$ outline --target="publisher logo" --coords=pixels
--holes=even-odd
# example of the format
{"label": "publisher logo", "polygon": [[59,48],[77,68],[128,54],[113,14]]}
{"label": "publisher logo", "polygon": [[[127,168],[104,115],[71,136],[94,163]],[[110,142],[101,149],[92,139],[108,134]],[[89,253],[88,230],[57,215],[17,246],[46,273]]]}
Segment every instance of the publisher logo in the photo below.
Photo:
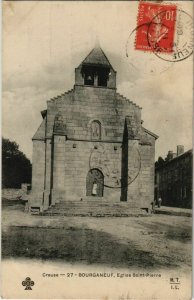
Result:
{"label": "publisher logo", "polygon": [[25,290],[32,290],[32,288],[30,287],[34,286],[34,281],[32,281],[30,277],[27,277],[23,282],[22,280],[22,285],[25,286]]}

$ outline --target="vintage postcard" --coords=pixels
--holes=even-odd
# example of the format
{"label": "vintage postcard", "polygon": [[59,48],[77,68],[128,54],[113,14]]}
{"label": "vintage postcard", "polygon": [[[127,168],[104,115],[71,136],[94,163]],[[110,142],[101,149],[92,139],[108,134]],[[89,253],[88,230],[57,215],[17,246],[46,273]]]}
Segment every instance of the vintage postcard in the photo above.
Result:
{"label": "vintage postcard", "polygon": [[2,225],[1,298],[8,299],[149,299],[187,300],[192,299],[192,198],[193,182],[192,169],[193,161],[192,138],[193,36],[193,1],[141,1],[3,1],[3,34],[2,167]]}

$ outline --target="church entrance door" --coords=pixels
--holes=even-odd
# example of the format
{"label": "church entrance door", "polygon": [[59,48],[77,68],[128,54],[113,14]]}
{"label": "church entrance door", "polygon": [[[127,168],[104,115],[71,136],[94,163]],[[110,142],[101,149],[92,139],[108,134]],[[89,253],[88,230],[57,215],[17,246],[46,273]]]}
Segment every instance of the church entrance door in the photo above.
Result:
{"label": "church entrance door", "polygon": [[103,197],[104,181],[104,176],[102,172],[98,169],[92,169],[88,172],[86,180],[86,196]]}

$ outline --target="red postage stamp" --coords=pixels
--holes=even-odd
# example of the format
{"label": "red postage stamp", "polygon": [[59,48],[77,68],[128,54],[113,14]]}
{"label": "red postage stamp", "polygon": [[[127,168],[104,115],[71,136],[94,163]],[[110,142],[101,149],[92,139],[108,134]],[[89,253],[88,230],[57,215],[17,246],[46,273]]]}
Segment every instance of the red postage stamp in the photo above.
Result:
{"label": "red postage stamp", "polygon": [[173,46],[175,33],[176,19],[177,9],[176,5],[170,4],[161,4],[141,1],[139,5],[136,36],[135,47],[136,50],[149,51],[168,53],[173,53]]}

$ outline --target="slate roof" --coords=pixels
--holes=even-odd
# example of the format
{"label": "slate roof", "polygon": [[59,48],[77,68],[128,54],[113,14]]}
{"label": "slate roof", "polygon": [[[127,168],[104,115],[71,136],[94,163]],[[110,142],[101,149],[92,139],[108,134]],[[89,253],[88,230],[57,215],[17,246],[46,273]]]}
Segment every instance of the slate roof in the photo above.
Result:
{"label": "slate roof", "polygon": [[91,65],[102,66],[112,68],[112,67],[108,59],[103,51],[100,47],[95,47],[88,55],[84,60],[82,63],[82,65]]}
{"label": "slate roof", "polygon": [[168,165],[171,164],[172,162],[172,164],[176,161],[180,159],[180,160],[186,156],[193,155],[193,149],[189,149],[191,150],[188,150],[185,152],[171,159],[164,162],[165,163],[156,167],[157,170],[164,168],[163,167],[165,168],[167,164]]}

